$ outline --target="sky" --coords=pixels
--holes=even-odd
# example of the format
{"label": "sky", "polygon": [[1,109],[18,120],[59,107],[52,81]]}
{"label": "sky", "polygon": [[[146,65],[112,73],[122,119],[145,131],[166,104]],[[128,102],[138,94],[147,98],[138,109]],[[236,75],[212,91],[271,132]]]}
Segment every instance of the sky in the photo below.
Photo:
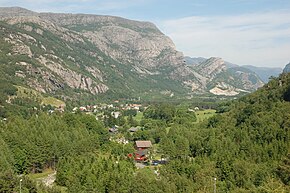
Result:
{"label": "sky", "polygon": [[163,33],[171,38],[179,51],[183,52],[185,56],[196,57],[220,57],[227,61],[241,65],[251,65],[267,67],[284,67],[290,60],[290,0],[174,0],[72,0],[0,0],[0,7],[18,6],[39,12],[78,13],[84,13],[102,15],[111,15],[123,17],[136,20],[153,22]]}

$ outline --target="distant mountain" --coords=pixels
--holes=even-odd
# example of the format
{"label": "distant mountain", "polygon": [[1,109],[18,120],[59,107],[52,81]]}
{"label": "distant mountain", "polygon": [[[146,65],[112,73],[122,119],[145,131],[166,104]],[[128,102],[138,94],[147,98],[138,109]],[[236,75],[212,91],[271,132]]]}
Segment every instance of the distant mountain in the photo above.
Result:
{"label": "distant mountain", "polygon": [[[229,68],[236,68],[241,67],[249,70],[257,74],[261,79],[264,83],[266,83],[268,82],[270,77],[272,76],[277,77],[282,72],[282,68],[278,68],[262,67],[258,67],[250,65],[242,65],[242,66],[229,62],[225,61],[226,67]],[[201,57],[193,58],[186,56],[185,58],[185,62],[189,65],[195,64],[199,64],[207,59]]]}
{"label": "distant mountain", "polygon": [[200,92],[207,91],[215,95],[234,96],[243,93],[247,93],[257,89],[263,85],[263,83],[259,77],[252,71],[234,64],[227,62],[220,58],[212,57],[208,59],[202,58],[193,58],[187,57],[184,62],[195,62],[193,63],[187,63],[194,72],[195,78],[196,78],[194,82],[191,82],[193,92]]}
{"label": "distant mountain", "polygon": [[[182,53],[176,50],[175,46],[171,39],[163,34],[155,25],[149,22],[132,21],[121,17],[78,14],[37,13],[18,7],[0,8],[0,60],[3,74],[16,85],[32,88],[47,95],[52,95],[65,100],[93,99],[98,98],[109,98],[144,97],[151,98],[156,96],[163,97],[184,97],[196,94],[211,94],[223,95],[222,91],[218,92],[210,91],[216,87],[222,90],[235,90],[230,95],[236,95],[253,91],[260,86],[261,81],[252,73],[241,70],[237,71],[230,70],[226,67],[227,63],[220,59],[216,58],[207,59],[201,58],[194,60],[195,66],[186,64]],[[229,95],[225,91],[224,95]]]}
{"label": "distant mountain", "polygon": [[184,59],[186,63],[186,64],[191,65],[197,65],[205,61],[206,60],[208,59],[206,58],[200,57],[192,58],[188,56],[185,56]]}
{"label": "distant mountain", "polygon": [[290,73],[290,63],[289,63],[284,67],[283,72],[284,73]]}
{"label": "distant mountain", "polygon": [[271,76],[278,77],[281,72],[282,72],[282,68],[278,68],[262,67],[257,67],[249,65],[243,65],[245,66],[241,66],[248,69],[254,72],[261,78],[264,83],[266,83],[270,80],[269,79]]}
{"label": "distant mountain", "polygon": [[[186,56],[185,55],[184,60],[187,65],[195,65],[200,64],[205,61],[207,60],[207,58],[201,57],[192,57]],[[226,61],[224,61],[224,62],[228,68],[235,67],[237,67],[240,66]]]}

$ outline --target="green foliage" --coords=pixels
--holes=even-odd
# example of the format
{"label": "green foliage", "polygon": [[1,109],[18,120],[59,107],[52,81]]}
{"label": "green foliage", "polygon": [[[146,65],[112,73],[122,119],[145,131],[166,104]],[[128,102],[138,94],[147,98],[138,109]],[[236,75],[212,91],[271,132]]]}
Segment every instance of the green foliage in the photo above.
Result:
{"label": "green foliage", "polygon": [[276,172],[279,177],[284,184],[286,185],[290,185],[290,154],[288,154],[286,158],[284,158],[280,165],[278,167]]}
{"label": "green foliage", "polygon": [[3,139],[0,138],[0,173],[4,173],[2,172],[13,170],[13,163],[14,161],[9,148]]}
{"label": "green foliage", "polygon": [[70,157],[65,159],[61,159],[58,165],[59,169],[57,174],[57,178],[56,180],[57,184],[68,187],[68,192],[76,192],[81,190],[87,192],[92,191],[105,192],[109,192],[113,191],[118,192],[125,192],[131,189],[131,185],[135,169],[134,165],[131,161],[123,160],[110,159],[98,157],[92,154],[86,154],[88,155],[77,157]]}
{"label": "green foliage", "polygon": [[[176,106],[165,104],[152,105],[146,110],[140,123],[135,121],[132,115],[123,120],[124,127],[121,133],[110,136],[102,123],[96,120],[94,116],[77,113],[54,114],[50,115],[38,112],[30,115],[27,119],[22,116],[10,116],[6,122],[0,122],[0,192],[18,191],[18,180],[14,173],[20,174],[41,172],[48,168],[54,168],[54,162],[56,162],[57,175],[56,184],[67,188],[68,192],[191,192],[213,192],[214,177],[216,180],[217,192],[289,192],[290,104],[285,98],[290,82],[290,76],[282,75],[254,93],[228,104],[223,104],[227,110],[214,116],[203,122],[194,125],[196,118],[195,113],[189,111],[183,106]],[[161,157],[167,159],[167,164],[160,166],[149,166],[143,169],[136,169],[134,161],[126,156],[134,151],[133,146],[134,140],[151,140],[154,146],[150,152],[153,157]],[[45,192],[56,192],[57,190],[38,187],[26,180],[24,186],[26,192],[40,191]],[[122,122],[121,119],[112,118],[111,120],[104,119],[105,126]],[[140,125],[140,130],[133,133],[127,132],[127,127],[134,125]],[[131,142],[127,144],[118,143],[114,140],[125,136]],[[106,117],[111,117],[111,112],[103,112]]]}
{"label": "green foliage", "polygon": [[42,115],[32,117],[27,120],[25,120],[19,117],[9,118],[11,119],[7,124],[2,126],[2,132],[0,135],[0,139],[3,139],[12,153],[14,160],[13,164],[16,172],[21,173],[32,172],[34,173],[41,172],[44,168],[52,166],[53,162],[61,157],[68,155],[78,155],[86,152],[90,152],[98,148],[100,144],[105,143],[108,139],[106,132],[102,125],[98,123],[95,119],[91,119],[91,116],[85,115],[80,116],[72,115],[64,115],[64,117],[60,117],[56,115],[50,115],[40,114]]}
{"label": "green foliage", "polygon": [[167,122],[172,120],[175,115],[175,111],[176,111],[174,106],[167,104],[162,104],[158,105],[151,106],[147,109],[146,109],[144,113],[144,117],[147,118],[158,119],[167,121]]}
{"label": "green foliage", "polygon": [[126,110],[123,112],[124,116],[131,116],[129,115],[133,116],[136,116],[137,114],[137,110],[133,109],[128,109],[130,110]]}
{"label": "green foliage", "polygon": [[29,179],[27,177],[23,177],[17,178],[13,173],[8,171],[9,172],[0,173],[0,192],[18,192],[20,189],[20,179],[22,179],[21,186],[22,193],[23,192],[35,193],[37,192],[37,188],[35,183],[34,183]]}
{"label": "green foliage", "polygon": [[175,123],[185,125],[183,126],[188,125],[188,127],[192,127],[192,123],[197,121],[197,118],[195,112],[188,111],[187,109],[178,109],[176,112],[176,117],[175,115],[174,121]]}

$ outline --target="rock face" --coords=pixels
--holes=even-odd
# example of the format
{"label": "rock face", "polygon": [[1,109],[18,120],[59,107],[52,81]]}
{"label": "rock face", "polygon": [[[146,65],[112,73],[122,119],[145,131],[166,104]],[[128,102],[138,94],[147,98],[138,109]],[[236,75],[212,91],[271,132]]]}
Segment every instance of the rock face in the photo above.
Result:
{"label": "rock face", "polygon": [[283,70],[283,73],[290,73],[290,63],[288,63]]}
{"label": "rock face", "polygon": [[142,22],[134,21],[118,17],[89,15],[79,14],[75,15],[69,14],[40,14],[40,17],[44,19],[65,27],[72,30],[76,30],[89,40],[104,53],[120,63],[129,64],[148,71],[154,70],[160,66],[173,65],[178,65],[182,63],[183,57],[182,53],[176,51],[175,46],[171,39],[163,34],[155,25],[149,22]]}
{"label": "rock face", "polygon": [[[8,68],[15,65],[16,70],[14,74],[21,82],[42,92],[56,94],[66,93],[72,95],[77,99],[82,92],[91,95],[105,94],[126,97],[157,94],[174,96],[178,93],[185,95],[195,93],[219,93],[215,91],[209,91],[216,87],[223,90],[222,85],[238,93],[242,90],[252,91],[259,86],[259,80],[253,85],[247,73],[243,72],[232,76],[226,75],[228,71],[224,61],[220,58],[200,59],[198,64],[189,66],[184,61],[183,53],[177,51],[174,44],[170,38],[166,36],[152,23],[129,20],[120,17],[76,14],[37,13],[21,8],[15,7],[11,8],[0,8],[0,42],[1,46],[0,55],[7,60],[3,64]],[[240,81],[240,84],[232,85],[227,78],[236,80],[231,82]]]}
{"label": "rock face", "polygon": [[207,91],[215,95],[233,96],[237,95],[241,93],[247,93],[252,91],[262,86],[264,84],[257,75],[253,72],[244,68],[240,67],[236,65],[230,65],[222,59],[217,57],[213,57],[208,59],[202,58],[193,59],[188,61],[195,61],[194,65],[190,65],[193,73],[197,81],[192,82],[192,86],[191,88],[193,92],[201,93]]}

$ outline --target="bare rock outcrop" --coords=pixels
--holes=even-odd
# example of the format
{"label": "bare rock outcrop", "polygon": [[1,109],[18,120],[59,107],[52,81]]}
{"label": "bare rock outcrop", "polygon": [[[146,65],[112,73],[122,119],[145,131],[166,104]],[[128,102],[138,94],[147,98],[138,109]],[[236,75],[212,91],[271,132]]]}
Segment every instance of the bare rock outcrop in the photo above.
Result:
{"label": "bare rock outcrop", "polygon": [[[60,59],[59,63],[52,60],[46,57],[42,56],[40,56],[37,60],[46,67],[63,79],[64,81],[69,87],[74,88],[80,89],[88,91],[93,94],[97,94],[106,92],[109,88],[104,84],[99,84],[94,81],[90,78],[64,67],[64,65],[61,65],[61,61]],[[96,73],[96,68],[95,71]]]}
{"label": "bare rock outcrop", "polygon": [[177,51],[172,40],[161,32],[155,25],[149,22],[135,21],[118,17],[82,14],[73,14],[39,13],[16,7],[10,8],[0,8],[0,20],[6,25],[0,25],[1,35],[0,40],[9,46],[9,52],[4,54],[8,57],[22,58],[26,59],[17,63],[26,62],[26,71],[18,68],[13,75],[27,81],[27,84],[42,92],[55,92],[61,89],[69,89],[78,96],[80,90],[93,94],[105,93],[110,89],[114,93],[121,92],[158,93],[164,94],[183,93],[206,93],[232,95],[246,91],[253,91],[263,84],[256,75],[251,72],[228,69],[228,64],[220,58],[213,57],[208,59],[204,58],[199,58],[190,65],[186,64],[182,53]]}

